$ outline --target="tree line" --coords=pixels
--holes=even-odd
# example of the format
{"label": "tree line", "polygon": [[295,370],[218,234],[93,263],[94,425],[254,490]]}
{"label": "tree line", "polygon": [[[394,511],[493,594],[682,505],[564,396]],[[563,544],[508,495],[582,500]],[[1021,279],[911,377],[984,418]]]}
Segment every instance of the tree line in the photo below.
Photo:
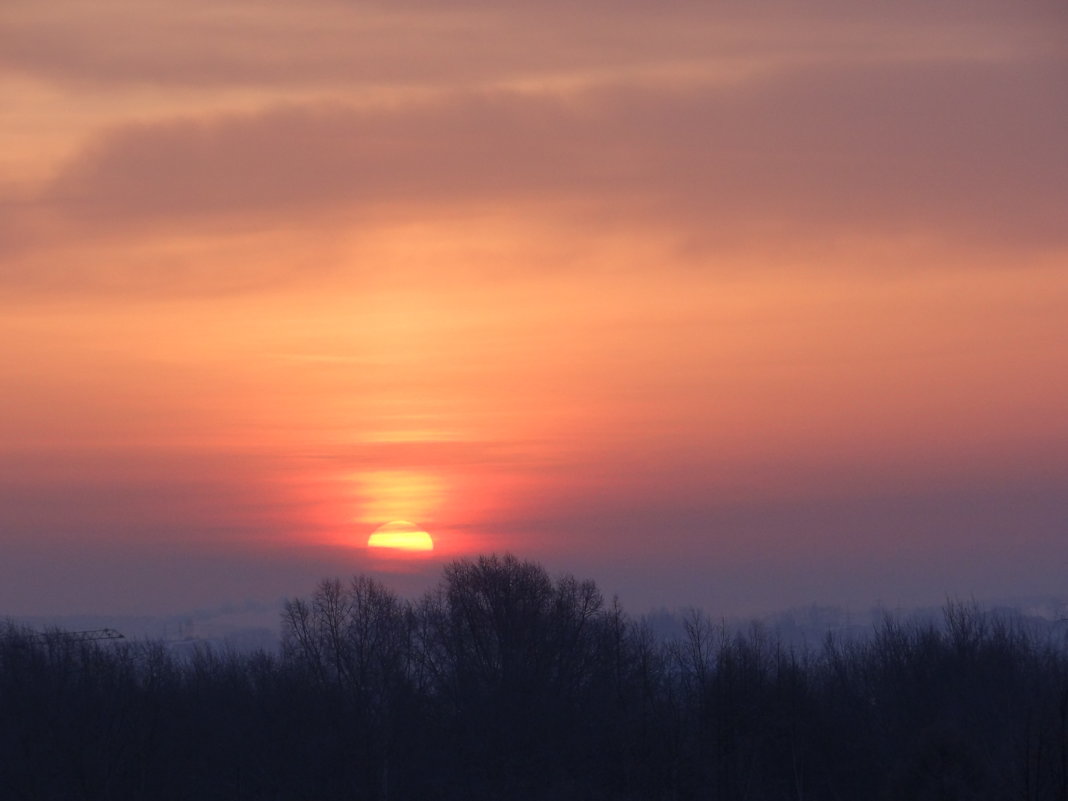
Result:
{"label": "tree line", "polygon": [[956,603],[946,606],[943,623],[906,623],[889,616],[866,639],[826,640],[818,648],[790,649],[761,628],[732,632],[698,611],[686,615],[683,635],[665,642],[601,593],[593,582],[552,576],[537,563],[494,555],[452,562],[435,588],[416,601],[402,599],[371,577],[322,581],[311,596],[284,603],[281,652],[242,654],[207,648],[175,655],[162,642],[84,642],[54,630],[43,636],[9,623],[0,631],[0,797],[22,799],[282,799],[624,801],[882,799],[1068,801],[1068,648],[1017,620]]}

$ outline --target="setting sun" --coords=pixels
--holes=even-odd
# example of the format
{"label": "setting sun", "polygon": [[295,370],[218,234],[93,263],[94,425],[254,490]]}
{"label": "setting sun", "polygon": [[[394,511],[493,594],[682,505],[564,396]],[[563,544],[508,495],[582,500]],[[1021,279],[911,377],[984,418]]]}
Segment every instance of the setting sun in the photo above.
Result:
{"label": "setting sun", "polygon": [[392,549],[411,552],[416,551],[431,551],[435,547],[430,534],[411,523],[403,520],[395,520],[382,525],[373,532],[366,543],[369,548],[375,548]]}

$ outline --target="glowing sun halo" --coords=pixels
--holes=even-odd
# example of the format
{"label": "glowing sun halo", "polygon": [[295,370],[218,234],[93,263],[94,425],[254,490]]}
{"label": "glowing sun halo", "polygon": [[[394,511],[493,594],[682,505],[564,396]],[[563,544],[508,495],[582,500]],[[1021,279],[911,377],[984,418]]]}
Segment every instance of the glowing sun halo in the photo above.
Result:
{"label": "glowing sun halo", "polygon": [[368,548],[393,549],[406,552],[425,551],[433,550],[434,544],[430,535],[419,527],[407,521],[401,520],[395,520],[379,526],[370,536],[367,543]]}

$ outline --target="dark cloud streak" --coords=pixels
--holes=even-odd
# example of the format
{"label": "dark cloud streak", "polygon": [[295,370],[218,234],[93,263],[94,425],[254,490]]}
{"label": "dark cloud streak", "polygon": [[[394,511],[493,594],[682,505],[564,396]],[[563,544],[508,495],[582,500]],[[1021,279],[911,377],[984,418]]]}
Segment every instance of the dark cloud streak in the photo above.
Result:
{"label": "dark cloud streak", "polygon": [[729,2],[689,3],[674,0],[652,7],[643,2],[540,3],[483,1],[362,3],[315,0],[297,5],[270,0],[231,2],[224,7],[202,0],[177,4],[154,0],[99,2],[61,0],[45,5],[12,0],[0,18],[0,66],[15,73],[78,87],[207,87],[401,85],[451,86],[535,75],[705,59],[720,62],[739,57],[833,60],[837,62],[901,57],[899,50],[910,43],[937,42],[932,52],[952,60],[955,45],[978,51],[996,46],[1034,55],[1056,49],[1058,26],[1063,37],[1068,18],[1062,3],[1005,4],[997,2],[897,3],[892,10],[835,0],[763,3],[757,8]]}
{"label": "dark cloud streak", "polygon": [[937,233],[1015,243],[1064,244],[1061,213],[1068,204],[1068,169],[1060,151],[1068,136],[1068,108],[1059,102],[1061,70],[1039,66],[1006,69],[980,65],[856,70],[848,74],[814,69],[743,91],[722,89],[659,92],[621,88],[588,93],[581,102],[504,93],[456,95],[439,102],[372,111],[333,106],[291,106],[258,114],[124,127],[104,135],[63,170],[47,192],[70,217],[115,225],[146,223],[187,225],[189,220],[269,214],[317,215],[329,207],[409,215],[488,204],[587,205],[626,218],[639,214],[649,222],[744,227],[753,220],[785,230]]}

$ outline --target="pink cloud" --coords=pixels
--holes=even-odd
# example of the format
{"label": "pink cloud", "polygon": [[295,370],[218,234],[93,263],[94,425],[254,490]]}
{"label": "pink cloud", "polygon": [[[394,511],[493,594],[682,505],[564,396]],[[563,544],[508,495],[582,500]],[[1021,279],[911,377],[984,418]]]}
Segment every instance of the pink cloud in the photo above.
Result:
{"label": "pink cloud", "polygon": [[816,231],[909,232],[1028,245],[1064,241],[1060,213],[1068,202],[1068,171],[1060,149],[1068,137],[1068,110],[1059,102],[1061,69],[1039,64],[1009,68],[944,66],[872,67],[847,73],[816,68],[746,88],[662,92],[621,88],[591,92],[573,101],[499,93],[454,95],[439,102],[363,111],[341,106],[287,106],[262,113],[128,126],[104,134],[63,169],[46,193],[67,216],[109,226],[151,223],[169,227],[270,215],[287,219],[314,219],[330,208],[405,217],[488,204],[538,204],[551,216],[554,205],[577,204],[619,217],[692,228]]}

